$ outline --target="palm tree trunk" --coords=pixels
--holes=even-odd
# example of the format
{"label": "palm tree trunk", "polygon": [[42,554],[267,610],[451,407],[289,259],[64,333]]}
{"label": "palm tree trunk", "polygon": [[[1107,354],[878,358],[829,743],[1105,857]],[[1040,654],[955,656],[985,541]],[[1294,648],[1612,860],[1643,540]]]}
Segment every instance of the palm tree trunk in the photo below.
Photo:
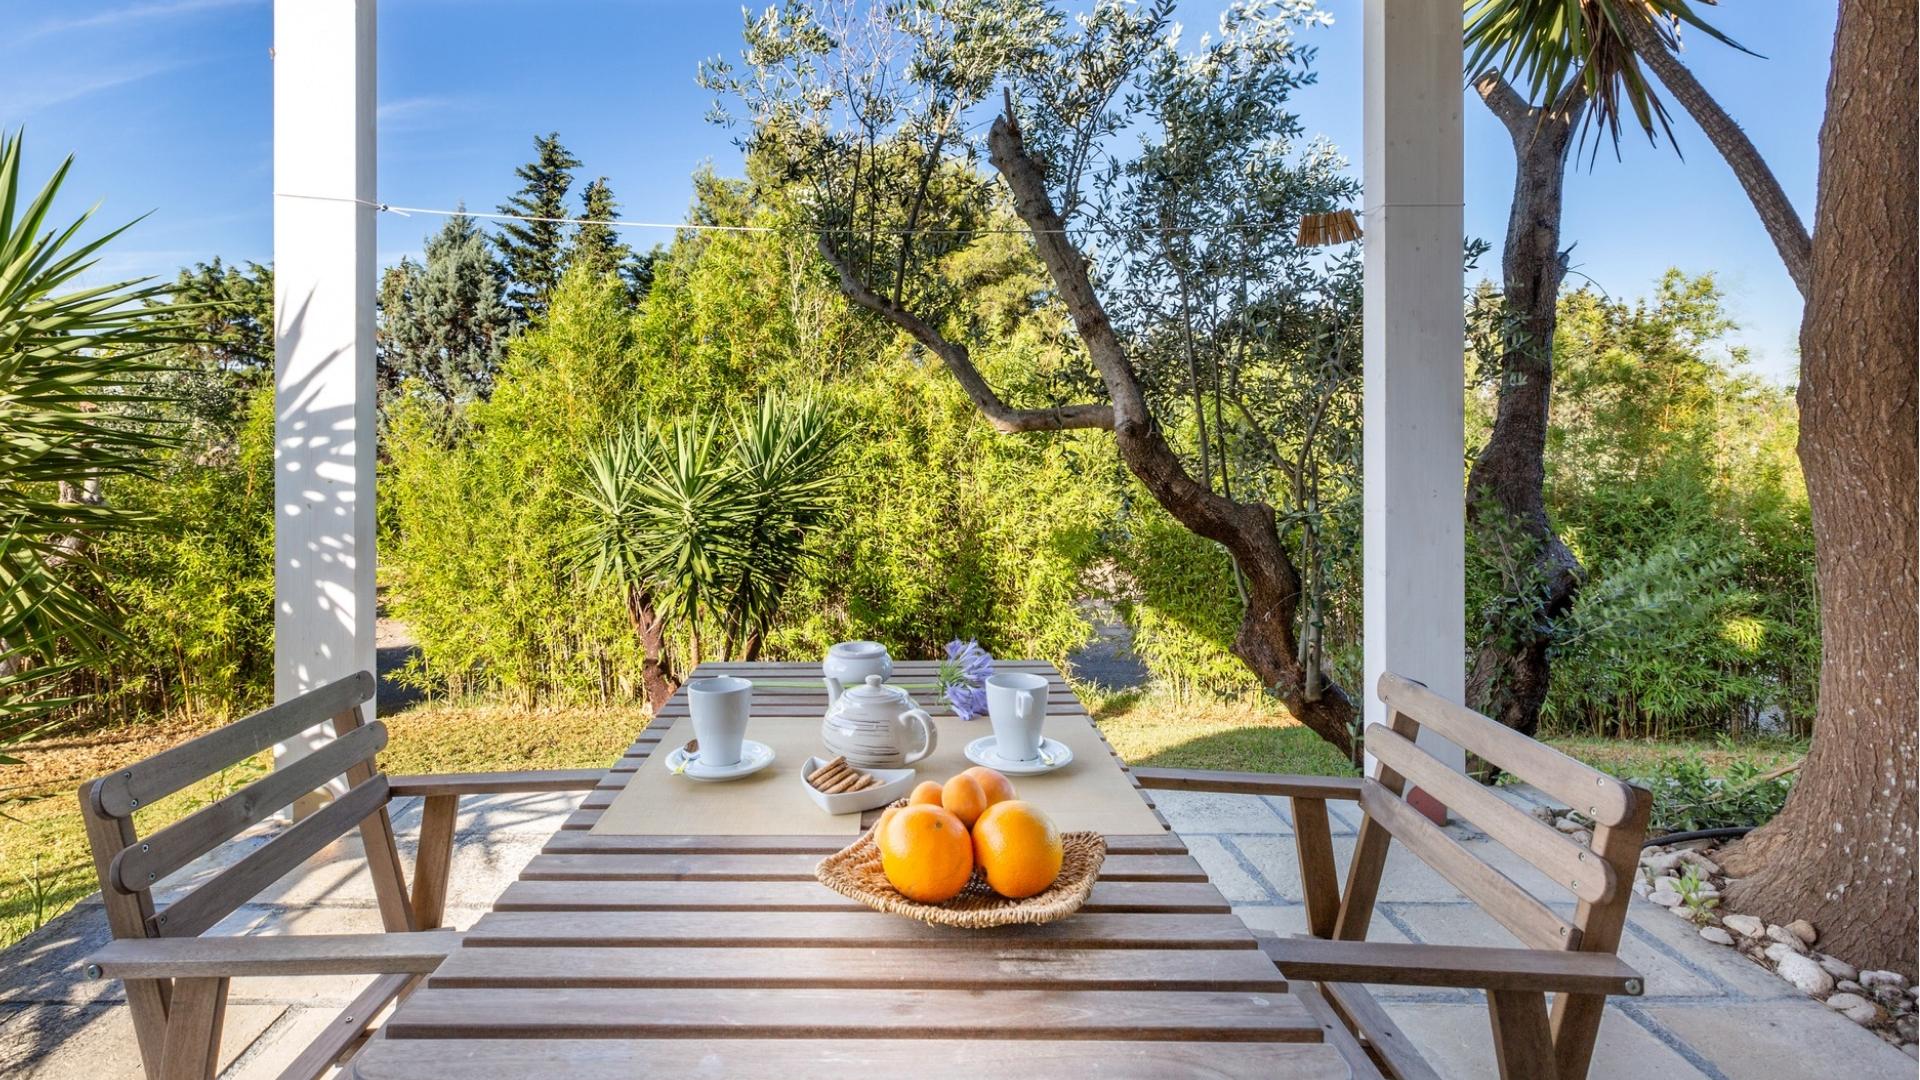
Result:
{"label": "palm tree trunk", "polygon": [[648,706],[656,714],[679,688],[679,681],[673,670],[668,651],[664,616],[655,610],[651,596],[640,587],[630,587],[627,594],[628,613],[640,639],[642,651],[642,691]]}
{"label": "palm tree trunk", "polygon": [[1661,31],[1645,13],[1623,12],[1617,23],[1629,43],[1697,123],[1739,179],[1802,296],[1809,296],[1811,285],[1812,244],[1807,230],[1774,174],[1743,130],[1705,89],[1669,47]]}
{"label": "palm tree trunk", "polygon": [[1552,108],[1531,107],[1497,73],[1488,72],[1474,81],[1477,92],[1510,132],[1516,158],[1516,179],[1503,258],[1502,348],[1496,421],[1469,474],[1467,516],[1481,547],[1501,566],[1503,605],[1484,628],[1468,675],[1468,703],[1514,729],[1532,736],[1548,689],[1554,621],[1571,607],[1580,582],[1580,564],[1550,525],[1544,502],[1544,453],[1549,423],[1558,296],[1566,268],[1560,242],[1565,164],[1585,103],[1578,83]]}

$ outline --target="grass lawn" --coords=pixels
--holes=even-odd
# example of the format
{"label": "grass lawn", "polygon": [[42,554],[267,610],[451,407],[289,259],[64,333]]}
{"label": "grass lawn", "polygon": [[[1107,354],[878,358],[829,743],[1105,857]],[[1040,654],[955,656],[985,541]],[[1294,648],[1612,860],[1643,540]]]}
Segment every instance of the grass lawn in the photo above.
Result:
{"label": "grass lawn", "polygon": [[[0,946],[12,943],[94,891],[97,886],[74,798],[79,784],[126,763],[152,755],[208,729],[207,722],[171,721],[71,735],[14,751],[25,764],[0,768]],[[385,718],[392,738],[381,765],[392,773],[590,767],[608,764],[628,745],[644,719],[635,707],[523,708],[506,704],[434,702]],[[1337,775],[1354,773],[1341,756],[1270,702],[1130,692],[1112,695],[1086,694],[1087,704],[1108,740],[1129,762],[1158,766]],[[1605,770],[1632,775],[1646,772],[1654,761],[1678,753],[1696,753],[1717,773],[1744,759],[1769,769],[1805,752],[1802,743],[1768,742],[1745,744],[1626,742],[1588,739],[1549,739],[1559,749]],[[142,812],[136,823],[143,834],[218,799],[264,773],[270,763],[263,753]]]}

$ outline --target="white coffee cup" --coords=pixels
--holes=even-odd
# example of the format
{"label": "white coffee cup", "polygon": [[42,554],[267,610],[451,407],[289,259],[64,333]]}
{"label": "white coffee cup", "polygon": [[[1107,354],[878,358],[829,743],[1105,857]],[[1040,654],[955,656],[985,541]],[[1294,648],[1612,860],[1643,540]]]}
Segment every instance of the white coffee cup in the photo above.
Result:
{"label": "white coffee cup", "polygon": [[742,743],[750,716],[752,683],[746,678],[723,676],[693,680],[687,686],[689,709],[694,735],[698,742],[698,760],[703,766],[726,767],[737,764],[741,758]]}
{"label": "white coffee cup", "polygon": [[990,717],[995,739],[995,754],[1004,760],[1012,762],[1027,762],[1038,758],[1047,699],[1048,681],[1041,676],[1022,672],[1005,672],[990,676],[986,681]]}

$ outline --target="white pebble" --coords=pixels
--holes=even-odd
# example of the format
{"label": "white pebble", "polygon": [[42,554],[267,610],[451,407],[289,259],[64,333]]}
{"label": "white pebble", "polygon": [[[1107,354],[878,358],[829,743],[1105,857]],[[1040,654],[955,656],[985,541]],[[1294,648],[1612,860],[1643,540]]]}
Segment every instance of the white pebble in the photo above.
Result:
{"label": "white pebble", "polygon": [[1699,933],[1702,938],[1719,945],[1731,946],[1733,942],[1732,936],[1725,930],[1717,926],[1708,926],[1700,929]]}
{"label": "white pebble", "polygon": [[1785,928],[1796,936],[1805,944],[1810,946],[1815,943],[1818,937],[1817,931],[1811,923],[1804,919],[1796,919],[1787,924]]}
{"label": "white pebble", "polygon": [[1858,971],[1854,966],[1844,961],[1826,954],[1815,954],[1814,957],[1821,967],[1840,980],[1855,980],[1858,976]]}
{"label": "white pebble", "polygon": [[1899,990],[1905,990],[1908,985],[1908,980],[1898,972],[1887,970],[1867,970],[1860,973],[1859,980],[1863,985],[1871,988],[1888,987]]}
{"label": "white pebble", "polygon": [[1766,929],[1766,937],[1770,940],[1786,946],[1796,953],[1804,955],[1808,950],[1806,944],[1795,934],[1780,925],[1769,924]]}
{"label": "white pebble", "polygon": [[1834,988],[1834,978],[1809,958],[1796,952],[1786,951],[1776,956],[1771,950],[1768,955],[1777,963],[1776,972],[1781,978],[1805,992],[1814,995],[1826,994]]}
{"label": "white pebble", "polygon": [[1723,924],[1743,936],[1752,938],[1764,936],[1765,928],[1764,922],[1756,917],[1742,914],[1731,914],[1723,917]]}

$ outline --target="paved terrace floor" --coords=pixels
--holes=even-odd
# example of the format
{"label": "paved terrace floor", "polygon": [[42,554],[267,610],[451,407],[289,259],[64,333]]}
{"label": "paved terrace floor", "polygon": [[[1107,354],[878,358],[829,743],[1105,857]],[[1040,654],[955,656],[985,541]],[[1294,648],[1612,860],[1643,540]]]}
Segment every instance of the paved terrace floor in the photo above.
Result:
{"label": "paved terrace floor", "polygon": [[[1610,1003],[1591,1075],[1669,1080],[1784,1080],[1912,1078],[1917,1066],[1899,1051],[1727,949],[1702,941],[1688,923],[1636,896],[1620,954],[1647,977],[1647,996]],[[96,897],[0,955],[0,1076],[92,1080],[141,1076],[119,984],[85,981],[80,970],[84,955],[109,937]],[[1288,934],[1305,931],[1290,824],[1284,800],[1157,791],[1155,799],[1250,927]],[[269,1079],[330,1020],[364,982],[356,977],[234,980],[221,1060],[224,1078]],[[462,807],[449,901],[449,923],[469,926],[537,851],[578,801],[578,794],[467,799]],[[379,923],[356,843],[343,840],[213,931],[256,934],[378,931]],[[1515,942],[1419,861],[1397,848],[1388,864],[1373,936],[1379,940],[1498,945]],[[1374,992],[1445,1077],[1493,1077],[1486,1011],[1477,991],[1378,989]],[[1539,875],[1490,840],[1456,825],[1455,835],[1528,887],[1550,896]],[[417,799],[394,804],[403,855],[410,862],[421,815]],[[1343,865],[1353,845],[1354,812],[1333,808],[1336,851]],[[171,885],[175,890],[216,868],[211,863],[186,868]],[[1503,797],[1526,803],[1539,795],[1525,788],[1501,790]]]}

